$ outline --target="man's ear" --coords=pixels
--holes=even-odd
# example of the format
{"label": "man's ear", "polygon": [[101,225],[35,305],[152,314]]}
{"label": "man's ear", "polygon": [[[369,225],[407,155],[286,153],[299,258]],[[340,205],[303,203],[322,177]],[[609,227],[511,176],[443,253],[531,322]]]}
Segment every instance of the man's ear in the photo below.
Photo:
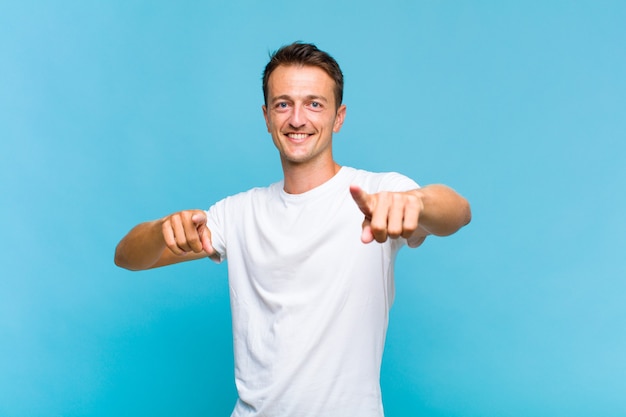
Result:
{"label": "man's ear", "polygon": [[267,107],[266,105],[262,105],[262,109],[264,118],[265,119],[266,127],[268,131],[269,134],[270,132],[269,121],[268,116],[269,118]]}
{"label": "man's ear", "polygon": [[337,111],[337,112],[333,128],[333,133],[338,133],[340,130],[342,126],[345,119],[347,109],[345,104],[342,104]]}

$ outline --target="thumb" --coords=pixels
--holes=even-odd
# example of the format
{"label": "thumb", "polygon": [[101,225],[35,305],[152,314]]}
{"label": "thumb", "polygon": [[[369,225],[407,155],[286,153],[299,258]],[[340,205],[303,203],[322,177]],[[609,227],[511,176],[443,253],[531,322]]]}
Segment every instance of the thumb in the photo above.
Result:
{"label": "thumb", "polygon": [[214,254],[215,250],[212,245],[211,238],[211,233],[205,223],[198,228],[199,235],[202,245],[203,250],[210,256]]}
{"label": "thumb", "polygon": [[192,215],[192,220],[196,226],[203,250],[209,255],[212,255],[215,251],[212,246],[211,239],[211,233],[209,229],[206,224],[207,222],[207,217],[205,211],[198,211]]}
{"label": "thumb", "polygon": [[367,216],[371,216],[372,210],[370,207],[370,195],[358,186],[356,185],[350,185],[350,192],[354,200],[361,211]]}
{"label": "thumb", "polygon": [[375,238],[372,232],[371,227],[370,225],[371,221],[367,216],[363,222],[362,227],[361,241],[366,244],[371,243]]}

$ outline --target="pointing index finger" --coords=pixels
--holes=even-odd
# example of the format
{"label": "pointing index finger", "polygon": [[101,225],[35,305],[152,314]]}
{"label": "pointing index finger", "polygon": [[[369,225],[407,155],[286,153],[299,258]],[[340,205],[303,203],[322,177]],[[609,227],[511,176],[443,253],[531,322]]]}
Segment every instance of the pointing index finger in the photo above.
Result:
{"label": "pointing index finger", "polygon": [[370,199],[369,198],[369,194],[362,189],[356,185],[350,185],[350,192],[354,200],[359,208],[366,216],[370,216],[372,213],[369,203]]}
{"label": "pointing index finger", "polygon": [[194,213],[191,218],[194,224],[199,225],[206,224],[207,220],[206,214],[202,211],[197,211],[199,212]]}

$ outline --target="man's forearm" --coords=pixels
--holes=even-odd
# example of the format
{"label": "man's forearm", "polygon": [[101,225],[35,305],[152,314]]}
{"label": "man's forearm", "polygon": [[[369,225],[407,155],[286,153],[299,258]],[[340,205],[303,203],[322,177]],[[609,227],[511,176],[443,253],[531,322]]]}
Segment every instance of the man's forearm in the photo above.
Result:
{"label": "man's forearm", "polygon": [[117,246],[114,260],[116,265],[131,270],[141,270],[148,269],[154,266],[161,256],[166,247],[165,242],[163,238],[161,220],[156,220],[139,224],[135,227],[121,240]]}
{"label": "man's forearm", "polygon": [[452,189],[444,185],[435,184],[426,186],[414,191],[422,200],[424,207],[419,219],[420,226],[431,234],[439,236],[444,236],[451,235],[470,222],[471,218],[471,211],[470,206],[467,200]]}

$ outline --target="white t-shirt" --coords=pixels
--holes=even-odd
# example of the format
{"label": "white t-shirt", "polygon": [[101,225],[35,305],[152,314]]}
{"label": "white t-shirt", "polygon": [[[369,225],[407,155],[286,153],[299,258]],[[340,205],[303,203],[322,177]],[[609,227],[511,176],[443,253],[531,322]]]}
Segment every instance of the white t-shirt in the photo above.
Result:
{"label": "white t-shirt", "polygon": [[333,178],[311,191],[295,195],[284,193],[282,182],[231,196],[217,203],[208,210],[208,226],[212,234],[212,243],[222,260],[227,259],[233,324],[236,386],[240,397],[231,416],[310,417],[382,417],[383,412],[380,388],[380,368],[388,321],[388,313],[394,297],[393,264],[397,250],[407,242],[403,239],[390,239],[383,243],[363,244],[360,239],[363,216],[349,192],[349,184],[356,184],[369,193],[381,191],[404,191],[419,187],[415,182],[397,173],[374,173],[343,167]]}

